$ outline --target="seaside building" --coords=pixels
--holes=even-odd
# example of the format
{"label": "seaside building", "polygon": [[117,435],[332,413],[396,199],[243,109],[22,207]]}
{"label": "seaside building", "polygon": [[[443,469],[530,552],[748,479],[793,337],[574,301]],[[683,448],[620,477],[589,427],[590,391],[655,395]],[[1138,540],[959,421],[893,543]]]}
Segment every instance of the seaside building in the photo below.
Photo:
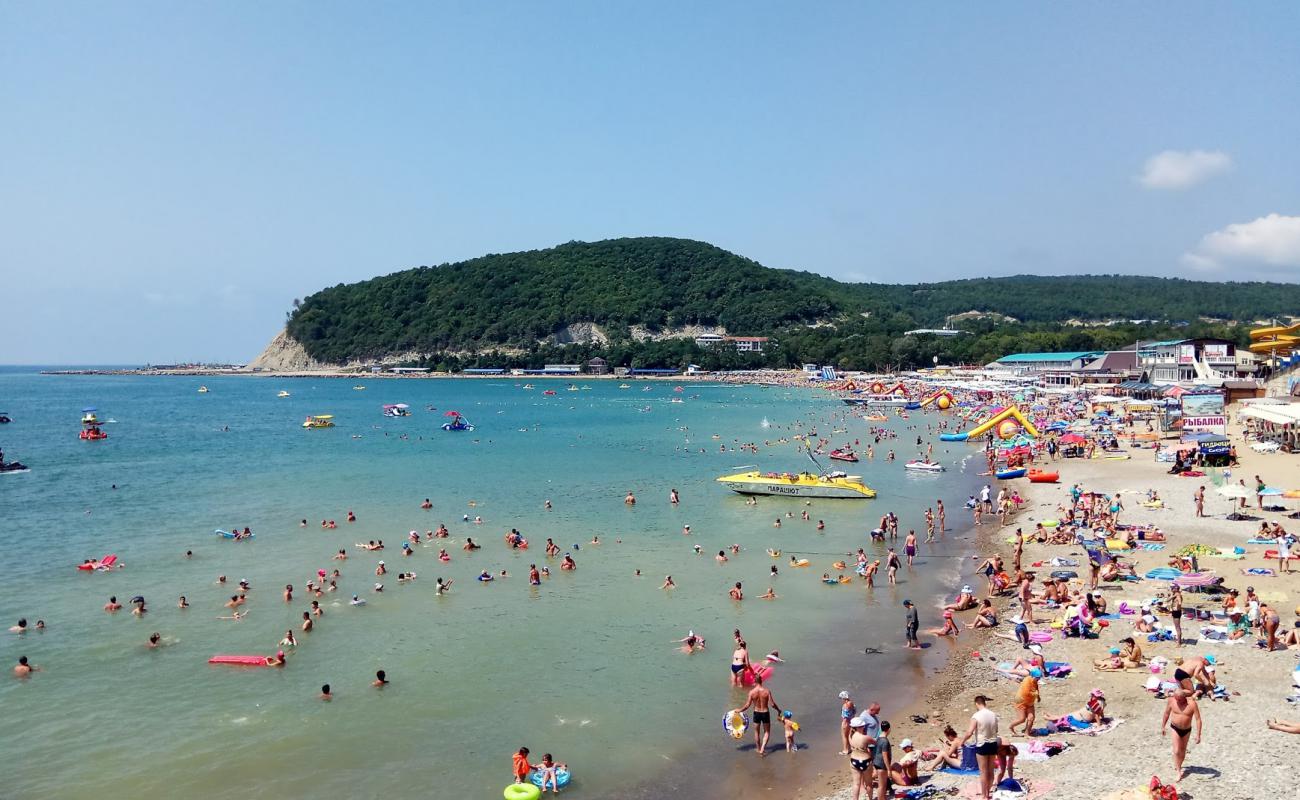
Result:
{"label": "seaside building", "polygon": [[1105,355],[1105,351],[1072,351],[1053,353],[1023,353],[1007,355],[990,364],[986,368],[993,371],[1003,371],[1018,375],[1029,375],[1052,372],[1076,372],[1082,370],[1085,364]]}
{"label": "seaside building", "polygon": [[1139,342],[1137,350],[1139,368],[1149,376],[1151,382],[1161,384],[1192,382],[1218,382],[1237,378],[1242,375],[1248,376],[1254,374],[1254,363],[1250,363],[1245,372],[1239,371],[1239,361],[1234,343],[1223,339],[1201,338]]}
{"label": "seaside building", "polygon": [[594,357],[588,361],[586,365],[588,373],[595,375],[603,375],[608,374],[609,370],[608,362],[604,359],[599,357]]}
{"label": "seaside building", "polygon": [[724,345],[733,347],[737,352],[748,352],[761,353],[770,341],[770,337],[728,336],[717,334],[709,333],[696,336],[694,340],[695,344],[702,348],[709,348]]}

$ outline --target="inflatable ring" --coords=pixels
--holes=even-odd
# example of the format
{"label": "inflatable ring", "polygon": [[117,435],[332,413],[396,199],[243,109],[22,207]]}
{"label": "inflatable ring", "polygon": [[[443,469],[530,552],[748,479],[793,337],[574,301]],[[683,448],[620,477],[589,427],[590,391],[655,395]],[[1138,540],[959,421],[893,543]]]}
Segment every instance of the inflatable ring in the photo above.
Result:
{"label": "inflatable ring", "polygon": [[503,793],[504,800],[538,800],[541,796],[541,791],[539,787],[531,783],[526,783],[522,784],[512,784],[507,786]]}
{"label": "inflatable ring", "polygon": [[[565,769],[556,769],[556,784],[557,788],[563,788],[569,785],[571,779],[571,775],[569,771]],[[538,771],[534,771],[530,777],[531,782],[540,789],[543,781],[542,773]]]}

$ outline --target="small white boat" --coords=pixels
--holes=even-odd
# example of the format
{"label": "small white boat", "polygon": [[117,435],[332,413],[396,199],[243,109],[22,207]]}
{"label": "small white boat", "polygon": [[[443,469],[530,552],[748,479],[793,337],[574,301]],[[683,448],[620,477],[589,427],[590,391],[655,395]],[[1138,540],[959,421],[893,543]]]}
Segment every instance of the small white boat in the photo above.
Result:
{"label": "small white boat", "polygon": [[201,385],[198,389],[198,393],[208,393],[209,389],[205,385]]}
{"label": "small white boat", "polygon": [[290,393],[285,390],[281,390],[277,395],[277,397],[282,398],[290,397]]}
{"label": "small white boat", "polygon": [[936,473],[944,471],[945,467],[939,463],[915,460],[907,462],[904,466],[905,469],[910,471]]}

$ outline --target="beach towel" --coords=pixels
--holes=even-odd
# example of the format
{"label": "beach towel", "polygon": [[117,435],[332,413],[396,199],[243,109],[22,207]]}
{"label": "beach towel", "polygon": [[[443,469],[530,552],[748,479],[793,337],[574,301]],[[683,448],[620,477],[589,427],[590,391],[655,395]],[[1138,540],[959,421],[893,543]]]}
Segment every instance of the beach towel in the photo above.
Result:
{"label": "beach towel", "polygon": [[1144,575],[1147,579],[1162,580],[1172,580],[1183,574],[1179,570],[1169,567],[1159,567],[1148,572]]}
{"label": "beach towel", "polygon": [[1276,572],[1271,568],[1244,568],[1240,570],[1243,575],[1258,576],[1276,576]]}
{"label": "beach towel", "polygon": [[1251,538],[1246,541],[1247,544],[1265,545],[1272,544],[1276,542],[1275,538]]}
{"label": "beach towel", "polygon": [[1157,552],[1162,550],[1165,548],[1165,544],[1161,543],[1145,543],[1140,546],[1142,550],[1150,552]]}

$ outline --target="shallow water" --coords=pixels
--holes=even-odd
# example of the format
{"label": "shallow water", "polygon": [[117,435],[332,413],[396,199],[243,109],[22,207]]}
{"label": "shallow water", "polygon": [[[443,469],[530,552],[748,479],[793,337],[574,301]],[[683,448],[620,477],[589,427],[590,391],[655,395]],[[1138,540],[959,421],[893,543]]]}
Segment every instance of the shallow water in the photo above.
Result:
{"label": "shallow water", "polygon": [[[870,544],[866,533],[886,509],[899,511],[903,528],[924,528],[919,511],[938,496],[949,506],[949,528],[964,525],[968,478],[955,469],[942,476],[908,476],[901,470],[917,434],[879,445],[877,461],[853,465],[882,495],[874,501],[814,501],[811,522],[799,521],[800,501],[764,498],[756,509],[711,481],[743,463],[789,471],[807,464],[790,444],[719,454],[719,445],[778,438],[797,420],[865,439],[867,428],[827,395],[751,387],[652,384],[649,392],[597,380],[578,393],[546,380],[530,392],[511,380],[370,380],[39,376],[0,372],[0,405],[16,422],[0,428],[0,447],[34,471],[1,478],[0,616],[46,620],[48,631],[2,638],[6,666],[23,653],[45,669],[29,681],[0,680],[0,764],[7,796],[109,797],[390,796],[418,791],[458,797],[496,797],[509,778],[509,755],[522,744],[571,763],[583,797],[638,796],[672,786],[687,796],[703,796],[710,780],[751,765],[719,731],[722,712],[740,699],[727,686],[731,628],[742,628],[755,655],[779,648],[788,661],[770,684],[782,704],[833,727],[839,688],[879,693],[921,680],[924,664],[898,649],[902,597],[919,598],[925,627],[935,593],[959,580],[969,544],[949,533],[897,587],[825,586],[818,579],[840,555]],[[343,570],[340,592],[322,598],[326,612],[283,670],[209,666],[216,653],[269,654],[309,604],[302,585],[320,568]],[[529,588],[525,576],[550,535],[580,566]],[[450,564],[436,560],[437,544],[403,558],[397,549],[409,529],[432,530],[441,520],[452,529]],[[248,618],[218,621],[232,589],[215,585],[217,574],[252,582]],[[111,594],[123,601],[140,593],[153,609],[145,620],[99,610]],[[110,440],[78,441],[80,409],[97,405]],[[116,552],[126,568],[110,573],[81,574],[75,563]],[[709,638],[709,650],[687,658],[670,644],[692,628]],[[479,426],[474,434],[437,431],[447,409],[458,409]],[[807,555],[813,567],[794,570],[765,554],[767,546]],[[338,428],[304,431],[300,421],[308,413],[334,413]],[[252,527],[257,539],[237,544],[210,533],[233,525]],[[524,531],[533,549],[510,553],[501,538],[511,526]],[[383,419],[380,405],[409,402],[411,418]],[[380,556],[390,568],[382,595],[370,591]],[[746,549],[721,567],[711,556],[734,541]],[[382,538],[389,547],[382,555],[355,549],[353,543]],[[484,586],[473,579],[483,568],[513,576]],[[450,596],[434,597],[434,577],[455,579]],[[750,599],[734,605],[725,592],[741,580]],[[380,667],[393,682],[381,692],[368,684]],[[168,645],[149,651],[143,643],[155,629]],[[315,700],[325,681],[335,688],[334,703]],[[472,555],[459,549],[468,535],[484,546]],[[397,585],[396,571],[417,571],[414,584]],[[369,599],[362,609],[345,604],[354,591]],[[286,582],[297,588],[291,605],[280,600]],[[752,600],[770,584],[780,600]],[[892,446],[900,460],[888,466],[880,456]],[[683,495],[679,508],[666,502],[673,486]],[[886,650],[880,657],[862,656],[866,644]],[[338,530],[320,530],[321,518],[338,520]],[[622,503],[628,489],[640,499],[632,509]],[[680,588],[659,590],[669,572]]]}

